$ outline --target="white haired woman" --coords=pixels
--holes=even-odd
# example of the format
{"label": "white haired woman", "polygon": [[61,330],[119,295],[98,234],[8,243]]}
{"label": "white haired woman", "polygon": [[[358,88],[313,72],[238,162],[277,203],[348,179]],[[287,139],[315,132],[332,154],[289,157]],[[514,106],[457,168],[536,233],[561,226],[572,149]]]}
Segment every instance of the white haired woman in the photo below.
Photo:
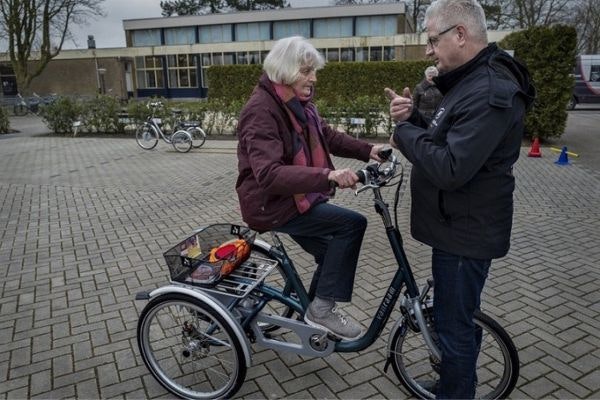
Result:
{"label": "white haired woman", "polygon": [[317,71],[325,65],[324,57],[303,37],[296,36],[282,39],[276,42],[266,58],[263,67],[264,72],[240,115],[237,130],[238,140],[238,179],[236,185],[243,220],[253,229],[260,231],[273,230],[289,234],[304,250],[314,256],[317,265],[309,291],[310,303],[304,320],[311,325],[325,330],[343,339],[352,340],[361,336],[363,330],[359,324],[336,310],[336,302],[350,302],[358,257],[367,222],[366,218],[359,213],[327,203],[330,196],[330,182],[335,182],[341,189],[355,187],[358,178],[352,169],[334,169],[330,154],[367,161],[371,159],[381,161],[377,154],[384,146],[374,146],[331,128],[319,115],[312,101]]}
{"label": "white haired woman", "polygon": [[413,97],[414,106],[427,118],[432,118],[434,113],[443,97],[442,93],[438,89],[433,79],[438,76],[438,69],[434,66],[428,66],[424,72],[424,79],[415,87]]}

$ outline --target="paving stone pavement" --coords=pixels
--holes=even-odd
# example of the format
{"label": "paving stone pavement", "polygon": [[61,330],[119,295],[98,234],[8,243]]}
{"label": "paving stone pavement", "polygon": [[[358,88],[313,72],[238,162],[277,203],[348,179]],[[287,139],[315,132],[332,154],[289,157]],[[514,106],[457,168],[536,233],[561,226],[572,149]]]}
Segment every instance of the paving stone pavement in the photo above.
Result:
{"label": "paving stone pavement", "polygon": [[[145,303],[134,300],[135,293],[167,284],[168,272],[161,253],[199,226],[222,221],[241,222],[234,187],[237,167],[233,141],[208,141],[204,148],[181,155],[162,142],[153,152],[140,149],[133,139],[74,138],[12,135],[0,141],[0,398],[116,398],[131,399],[171,397],[154,380],[140,359],[135,336],[137,317]],[[521,377],[511,398],[600,398],[600,278],[600,174],[576,164],[562,167],[553,164],[555,157],[527,158],[525,147],[515,168],[517,180],[515,221],[510,254],[493,263],[484,294],[484,310],[495,317],[513,337],[521,359]],[[253,348],[253,363],[238,398],[407,398],[392,371],[383,372],[390,322],[379,340],[366,351],[331,355],[325,359],[303,357]],[[367,214],[369,225],[360,260],[352,305],[345,308],[366,325],[376,309],[394,271],[379,218],[372,209],[372,198],[341,191],[334,201]],[[407,229],[410,195],[404,192],[399,217],[407,253],[420,283],[429,276],[429,249],[411,239]],[[311,261],[299,248],[290,249],[306,282],[311,276]],[[361,162],[337,159],[337,166],[361,167]]]}

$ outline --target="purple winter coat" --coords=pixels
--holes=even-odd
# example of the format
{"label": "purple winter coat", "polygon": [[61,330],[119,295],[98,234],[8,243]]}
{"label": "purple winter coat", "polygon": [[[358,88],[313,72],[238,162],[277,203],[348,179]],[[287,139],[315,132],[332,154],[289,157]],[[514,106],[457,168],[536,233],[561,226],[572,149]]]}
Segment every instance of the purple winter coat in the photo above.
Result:
{"label": "purple winter coat", "polygon": [[[265,231],[281,226],[299,214],[293,196],[298,193],[328,192],[329,188],[328,174],[334,167],[329,156],[328,162],[331,168],[310,167],[293,165],[292,140],[295,133],[283,103],[277,95],[268,77],[263,74],[240,115],[237,128],[238,142],[238,168],[239,174],[236,185],[243,220],[254,230]],[[368,161],[372,145],[335,130],[320,118],[325,150],[329,153],[337,156]]]}

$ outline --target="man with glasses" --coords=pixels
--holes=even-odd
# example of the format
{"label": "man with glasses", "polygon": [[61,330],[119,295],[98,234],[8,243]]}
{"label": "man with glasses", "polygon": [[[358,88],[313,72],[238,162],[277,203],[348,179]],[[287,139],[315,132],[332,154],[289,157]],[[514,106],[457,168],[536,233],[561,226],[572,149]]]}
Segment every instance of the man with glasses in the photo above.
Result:
{"label": "man with glasses", "polygon": [[431,390],[438,398],[474,398],[477,381],[475,371],[481,340],[481,331],[473,323],[474,312],[480,307],[480,297],[492,259],[502,257],[508,252],[512,225],[514,180],[512,168],[519,156],[526,110],[536,95],[526,68],[493,43],[488,44],[484,11],[476,0],[436,0],[426,10],[425,21],[428,37],[426,55],[433,60],[440,73],[434,80],[444,97],[431,119],[425,117],[413,106],[410,91],[405,87],[402,97],[386,88],[390,103],[390,113],[397,125],[390,141],[413,165],[411,173],[411,232],[414,238],[432,247],[432,272],[434,280],[434,318],[442,356],[439,382],[432,383]]}

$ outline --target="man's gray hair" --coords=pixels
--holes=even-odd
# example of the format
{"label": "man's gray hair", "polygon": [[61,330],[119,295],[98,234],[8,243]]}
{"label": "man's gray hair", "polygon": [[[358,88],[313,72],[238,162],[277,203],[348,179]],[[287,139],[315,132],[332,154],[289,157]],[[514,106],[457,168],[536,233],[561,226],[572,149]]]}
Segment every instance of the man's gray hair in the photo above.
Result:
{"label": "man's gray hair", "polygon": [[435,0],[427,9],[425,15],[425,26],[430,20],[438,32],[440,32],[454,25],[463,24],[472,36],[477,40],[487,44],[487,30],[485,13],[482,7],[477,0]]}
{"label": "man's gray hair", "polygon": [[438,69],[434,66],[430,66],[425,69],[424,74],[426,78],[429,76],[437,77],[439,73]]}
{"label": "man's gray hair", "polygon": [[293,36],[278,40],[271,49],[264,61],[263,68],[270,80],[276,83],[290,85],[298,80],[301,67],[310,67],[316,70],[323,68],[325,61],[322,55],[316,50],[314,46],[303,37],[299,36]]}

